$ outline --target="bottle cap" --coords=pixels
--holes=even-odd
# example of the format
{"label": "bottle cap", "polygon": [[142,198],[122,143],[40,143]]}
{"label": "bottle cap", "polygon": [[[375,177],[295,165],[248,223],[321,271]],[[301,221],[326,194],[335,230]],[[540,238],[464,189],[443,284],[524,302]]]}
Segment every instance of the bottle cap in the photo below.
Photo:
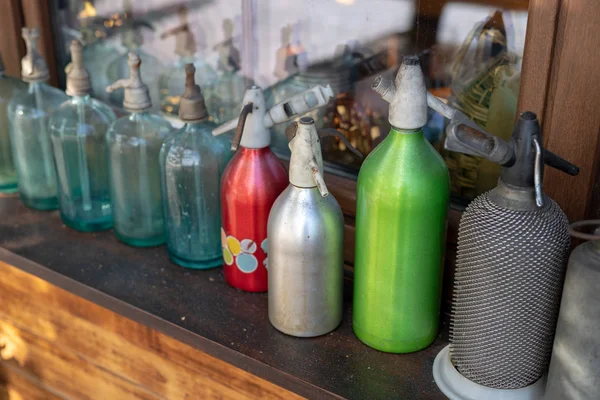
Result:
{"label": "bottle cap", "polygon": [[328,190],[323,178],[323,165],[322,154],[319,137],[314,121],[311,117],[302,117],[297,124],[295,136],[291,139],[289,145],[291,152],[289,171],[289,180],[292,185],[302,188],[308,188],[317,187],[324,198],[328,195]]}
{"label": "bottle cap", "polygon": [[77,40],[72,40],[70,47],[72,62],[65,67],[66,77],[66,94],[70,96],[83,96],[89,94],[91,89],[91,84],[88,71],[84,68],[82,52],[83,50],[82,44]]}
{"label": "bottle cap", "polygon": [[26,43],[27,53],[21,62],[21,69],[22,79],[27,82],[44,81],[49,79],[49,72],[46,64],[44,60],[37,50],[37,43],[40,36],[38,30],[35,28],[30,29],[26,28],[22,28],[22,36]]}
{"label": "bottle cap", "polygon": [[405,130],[414,130],[419,129],[426,125],[427,121],[427,92],[424,77],[420,66],[418,57],[414,56],[405,56],[398,72],[394,83],[383,79],[379,77],[374,81],[372,87],[382,98],[390,103],[389,112],[389,121],[392,126],[398,129]]}
{"label": "bottle cap", "polygon": [[142,82],[140,71],[141,61],[138,55],[134,52],[129,52],[128,59],[128,63],[130,70],[130,77],[127,79],[121,79],[108,86],[106,89],[109,93],[120,88],[125,88],[123,106],[127,110],[133,112],[137,112],[150,109],[152,105],[147,85]]}
{"label": "bottle cap", "polygon": [[192,122],[205,119],[208,115],[201,89],[195,82],[195,73],[196,69],[192,63],[187,63],[185,66],[186,79],[185,86],[185,90],[180,100],[179,113],[179,118],[185,122]]}

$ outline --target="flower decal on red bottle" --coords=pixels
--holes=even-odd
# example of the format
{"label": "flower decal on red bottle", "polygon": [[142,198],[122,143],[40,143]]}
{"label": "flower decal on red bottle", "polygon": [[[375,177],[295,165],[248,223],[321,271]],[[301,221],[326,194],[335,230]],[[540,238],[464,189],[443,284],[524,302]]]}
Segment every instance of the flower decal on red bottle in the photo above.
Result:
{"label": "flower decal on red bottle", "polygon": [[[223,258],[226,265],[230,266],[234,264],[238,269],[244,273],[251,273],[257,270],[258,265],[258,261],[254,254],[257,249],[256,243],[250,239],[239,240],[232,236],[228,236],[222,227],[221,232],[221,236],[223,252]],[[261,245],[262,250],[266,253],[266,238]],[[266,268],[266,259],[264,264]]]}

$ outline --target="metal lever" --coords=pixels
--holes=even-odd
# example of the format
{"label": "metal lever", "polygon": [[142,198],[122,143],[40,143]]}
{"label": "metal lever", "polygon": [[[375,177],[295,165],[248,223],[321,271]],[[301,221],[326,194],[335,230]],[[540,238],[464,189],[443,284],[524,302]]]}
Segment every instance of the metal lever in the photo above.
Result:
{"label": "metal lever", "polygon": [[534,137],[532,140],[533,142],[535,152],[534,171],[534,184],[536,199],[536,204],[539,208],[544,206],[543,183],[543,164],[542,147],[538,139]]}
{"label": "metal lever", "polygon": [[242,108],[234,136],[231,146],[231,151],[235,151],[238,149],[242,136],[246,120],[247,120],[248,114],[252,113],[254,106],[253,102],[248,103]]}
{"label": "metal lever", "polygon": [[325,128],[323,129],[319,129],[317,132],[320,138],[331,136],[336,137],[341,140],[348,149],[352,152],[361,160],[364,158],[363,154],[359,151],[353,146],[351,144],[347,139],[342,133],[335,129],[329,128]]}

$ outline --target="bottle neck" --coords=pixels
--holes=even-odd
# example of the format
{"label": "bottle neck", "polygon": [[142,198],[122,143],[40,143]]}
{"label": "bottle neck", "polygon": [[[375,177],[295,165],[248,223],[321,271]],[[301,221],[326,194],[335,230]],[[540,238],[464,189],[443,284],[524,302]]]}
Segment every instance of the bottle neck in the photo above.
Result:
{"label": "bottle neck", "polygon": [[31,91],[37,89],[45,84],[45,81],[30,81],[29,84],[29,90]]}
{"label": "bottle neck", "polygon": [[85,103],[89,102],[91,98],[89,94],[85,94],[87,95],[73,96],[72,95],[72,100],[77,103]]}
{"label": "bottle neck", "polygon": [[392,126],[391,130],[390,131],[390,135],[394,134],[395,135],[418,135],[422,136],[424,135],[423,128],[422,128],[411,130],[396,128]]}
{"label": "bottle neck", "polygon": [[190,129],[195,129],[201,125],[206,123],[209,119],[208,115],[207,117],[198,120],[190,121],[184,121],[187,128],[188,127]]}
{"label": "bottle neck", "polygon": [[134,111],[129,114],[128,118],[132,121],[140,120],[145,118],[150,113],[146,110],[142,110],[144,111]]}

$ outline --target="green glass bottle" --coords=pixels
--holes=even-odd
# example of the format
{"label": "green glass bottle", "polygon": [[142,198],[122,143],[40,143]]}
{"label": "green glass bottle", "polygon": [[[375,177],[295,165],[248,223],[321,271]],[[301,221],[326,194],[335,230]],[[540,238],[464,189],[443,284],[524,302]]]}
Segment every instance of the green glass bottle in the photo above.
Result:
{"label": "green glass bottle", "polygon": [[414,352],[427,347],[437,337],[439,316],[446,220],[450,187],[448,170],[442,158],[425,138],[422,128],[427,123],[427,109],[426,90],[423,76],[417,57],[405,57],[397,77],[395,85],[378,78],[372,87],[390,103],[390,122],[393,127],[388,137],[367,157],[359,173],[357,195],[353,329],[358,338],[367,345],[381,351],[400,353]]}

